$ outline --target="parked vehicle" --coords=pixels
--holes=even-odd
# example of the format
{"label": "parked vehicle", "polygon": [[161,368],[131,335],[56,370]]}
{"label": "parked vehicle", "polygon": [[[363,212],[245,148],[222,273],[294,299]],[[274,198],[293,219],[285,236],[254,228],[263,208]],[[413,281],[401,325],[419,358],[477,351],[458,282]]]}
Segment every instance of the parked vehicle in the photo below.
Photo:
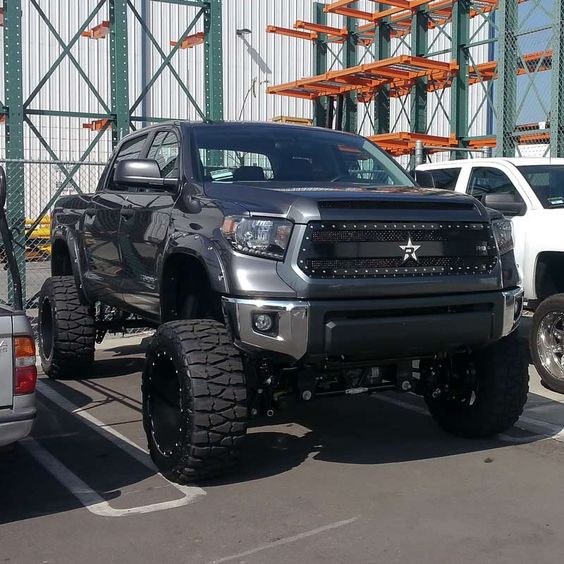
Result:
{"label": "parked vehicle", "polygon": [[535,311],[530,343],[532,357],[536,368],[546,386],[554,390],[564,392],[564,159],[532,158],[495,158],[420,165],[415,174],[424,184],[466,193],[476,197],[487,207],[498,210],[512,219],[515,242],[515,256],[522,273],[526,305]]}
{"label": "parked vehicle", "polygon": [[35,343],[30,323],[23,310],[21,283],[4,208],[6,200],[6,178],[4,169],[0,166],[0,239],[3,244],[12,281],[14,300],[14,307],[0,305],[0,447],[6,446],[27,436],[31,431],[36,412],[35,403],[35,389],[37,377]]}
{"label": "parked vehicle", "polygon": [[424,396],[433,416],[444,429],[461,436],[482,437],[504,431],[518,420],[526,400],[528,385],[527,362],[513,333],[522,312],[522,291],[514,258],[510,222],[466,195],[417,188],[402,168],[370,142],[359,136],[321,129],[276,124],[176,122],[142,130],[124,138],[108,164],[95,194],[60,198],[52,214],[52,277],[45,283],[40,296],[40,352],[45,373],[58,378],[81,376],[93,361],[95,341],[112,324],[144,323],[158,328],[150,346],[143,375],[143,416],[151,455],[166,476],[182,481],[214,476],[229,468],[235,459],[250,416],[271,415],[287,401],[390,390],[413,391]]}

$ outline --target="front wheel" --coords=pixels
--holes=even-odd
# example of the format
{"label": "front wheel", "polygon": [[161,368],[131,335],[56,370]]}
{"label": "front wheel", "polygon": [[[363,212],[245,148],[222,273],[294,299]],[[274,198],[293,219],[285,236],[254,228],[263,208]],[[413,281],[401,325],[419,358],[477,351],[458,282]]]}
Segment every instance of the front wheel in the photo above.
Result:
{"label": "front wheel", "polygon": [[534,314],[530,342],[531,355],[536,369],[539,374],[544,385],[555,392],[564,393],[564,294],[558,294],[547,299],[540,304]]}
{"label": "front wheel", "polygon": [[470,437],[489,437],[505,431],[516,423],[523,411],[528,392],[528,362],[526,349],[516,335],[512,334],[493,345],[468,356],[467,360],[469,364],[467,373],[472,375],[473,383],[464,395],[457,396],[450,394],[427,394],[425,399],[431,414],[441,428],[457,436]]}
{"label": "front wheel", "polygon": [[246,385],[240,355],[229,339],[226,329],[222,324],[211,320],[185,320],[166,323],[159,327],[148,350],[142,382],[143,400],[143,420],[151,455],[159,470],[169,479],[180,482],[186,482],[218,476],[233,466],[237,459],[238,450],[247,430]]}

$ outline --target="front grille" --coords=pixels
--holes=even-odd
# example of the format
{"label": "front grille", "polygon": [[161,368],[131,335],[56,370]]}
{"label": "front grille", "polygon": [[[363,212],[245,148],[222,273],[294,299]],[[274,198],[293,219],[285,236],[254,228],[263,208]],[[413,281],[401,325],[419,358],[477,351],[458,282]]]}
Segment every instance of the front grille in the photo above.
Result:
{"label": "front grille", "polygon": [[497,264],[497,252],[494,239],[488,224],[475,222],[389,223],[375,222],[310,222],[300,250],[298,267],[311,278],[373,278],[489,274]]}

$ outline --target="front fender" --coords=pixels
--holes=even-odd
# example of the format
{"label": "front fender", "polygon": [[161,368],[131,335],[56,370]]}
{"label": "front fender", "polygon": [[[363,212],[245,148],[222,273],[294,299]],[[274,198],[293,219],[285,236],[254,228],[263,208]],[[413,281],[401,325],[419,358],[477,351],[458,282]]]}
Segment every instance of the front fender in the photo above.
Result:
{"label": "front fender", "polygon": [[189,233],[176,233],[171,236],[165,251],[159,260],[158,269],[160,285],[162,288],[162,278],[164,267],[167,261],[172,255],[181,254],[187,255],[198,260],[206,270],[211,287],[214,292],[222,294],[229,294],[230,291],[228,277],[226,276],[225,267],[216,244],[211,240],[199,234]]}

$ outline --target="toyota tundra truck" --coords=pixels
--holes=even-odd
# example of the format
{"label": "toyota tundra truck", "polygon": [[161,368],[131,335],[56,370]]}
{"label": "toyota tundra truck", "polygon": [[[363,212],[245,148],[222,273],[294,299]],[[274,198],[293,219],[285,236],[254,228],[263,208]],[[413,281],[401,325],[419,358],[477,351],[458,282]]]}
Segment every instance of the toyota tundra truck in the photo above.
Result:
{"label": "toyota tundra truck", "polygon": [[152,457],[165,476],[183,482],[216,476],[233,466],[250,417],[270,416],[292,401],[309,402],[328,397],[392,390],[421,394],[440,427],[464,437],[485,437],[504,431],[517,421],[525,404],[528,387],[527,361],[514,331],[520,319],[523,294],[515,262],[510,222],[469,196],[417,187],[407,173],[371,142],[359,136],[323,129],[267,123],[200,123],[174,122],[141,130],[124,138],[109,162],[94,194],[62,197],[52,213],[52,277],[45,282],[39,300],[40,352],[44,371],[53,378],[80,378],[94,362],[95,343],[108,331],[142,325],[156,329],[148,350],[142,380],[144,424]]}

